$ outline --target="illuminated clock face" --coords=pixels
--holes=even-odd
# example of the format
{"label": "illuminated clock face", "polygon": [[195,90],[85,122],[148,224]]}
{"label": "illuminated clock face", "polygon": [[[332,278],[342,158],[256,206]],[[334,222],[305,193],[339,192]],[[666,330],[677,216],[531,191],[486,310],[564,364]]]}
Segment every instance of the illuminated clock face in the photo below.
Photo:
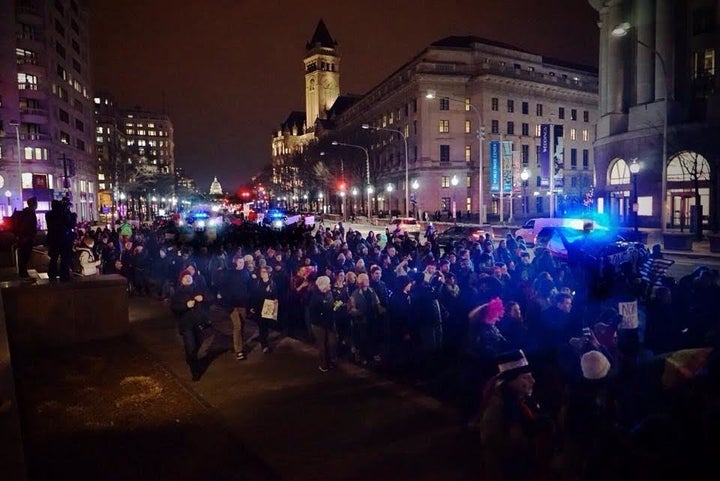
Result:
{"label": "illuminated clock face", "polygon": [[1,190],[4,186],[5,180],[3,176],[1,174],[0,177],[0,188]]}

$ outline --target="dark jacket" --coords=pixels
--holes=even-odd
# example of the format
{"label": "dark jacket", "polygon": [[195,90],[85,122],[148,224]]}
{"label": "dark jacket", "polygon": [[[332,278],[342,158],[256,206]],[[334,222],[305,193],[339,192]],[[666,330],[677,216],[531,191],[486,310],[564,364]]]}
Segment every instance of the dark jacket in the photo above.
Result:
{"label": "dark jacket", "polygon": [[251,292],[251,298],[250,303],[251,307],[255,309],[259,317],[265,300],[279,300],[278,290],[272,278],[265,282],[260,278],[256,280],[254,280]]}
{"label": "dark jacket", "polygon": [[205,305],[205,300],[198,302],[191,308],[186,305],[188,301],[198,295],[205,295],[205,293],[194,284],[187,286],[180,284],[176,289],[171,300],[170,307],[173,313],[177,316],[178,328],[179,331],[185,331],[207,322],[208,318],[208,314]]}
{"label": "dark jacket", "polygon": [[225,272],[224,278],[221,282],[219,290],[221,297],[222,304],[229,307],[240,307],[245,308],[250,307],[250,277],[249,272],[245,269],[240,270],[232,269]]}
{"label": "dark jacket", "polygon": [[310,295],[309,310],[309,317],[311,324],[327,329],[332,329],[334,325],[333,318],[334,299],[331,291],[323,293],[314,288]]}

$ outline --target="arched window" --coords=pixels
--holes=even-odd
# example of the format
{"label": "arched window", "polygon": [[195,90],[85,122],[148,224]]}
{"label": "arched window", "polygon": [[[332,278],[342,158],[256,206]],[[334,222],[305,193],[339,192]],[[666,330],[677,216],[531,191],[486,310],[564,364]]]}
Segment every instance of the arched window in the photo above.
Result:
{"label": "arched window", "polygon": [[630,184],[630,173],[629,168],[627,162],[623,159],[616,159],[612,165],[609,171],[609,179],[608,183],[611,185],[615,185]]}
{"label": "arched window", "polygon": [[668,165],[667,169],[668,181],[691,181],[696,178],[701,181],[708,181],[710,177],[710,167],[708,161],[701,154],[694,152],[684,151],[675,156]]}

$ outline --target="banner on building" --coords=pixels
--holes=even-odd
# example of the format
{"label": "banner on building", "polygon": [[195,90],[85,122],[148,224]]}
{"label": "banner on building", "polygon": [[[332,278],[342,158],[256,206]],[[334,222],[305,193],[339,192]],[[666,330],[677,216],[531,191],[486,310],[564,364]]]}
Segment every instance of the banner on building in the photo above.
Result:
{"label": "banner on building", "polygon": [[553,125],[553,141],[554,151],[553,156],[554,188],[564,188],[564,146],[563,125]]}
{"label": "banner on building", "polygon": [[490,141],[490,188],[492,193],[500,193],[500,187],[502,183],[504,193],[511,193],[513,186],[513,178],[514,158],[511,141],[502,141],[502,147],[500,141]]}
{"label": "banner on building", "polygon": [[540,148],[538,161],[540,168],[541,186],[545,187],[549,187],[550,175],[550,124],[542,124],[540,130]]}
{"label": "banner on building", "polygon": [[513,158],[512,141],[502,141],[502,152],[501,173],[503,193],[512,193],[513,166]]}
{"label": "banner on building", "polygon": [[491,192],[500,192],[500,142],[494,140],[489,142],[490,158],[490,188]]}

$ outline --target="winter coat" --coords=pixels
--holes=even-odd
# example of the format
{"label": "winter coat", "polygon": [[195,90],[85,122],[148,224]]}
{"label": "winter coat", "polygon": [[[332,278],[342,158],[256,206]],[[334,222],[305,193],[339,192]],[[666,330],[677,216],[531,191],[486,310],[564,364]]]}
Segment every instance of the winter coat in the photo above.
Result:
{"label": "winter coat", "polygon": [[[192,329],[197,326],[206,323],[208,319],[208,315],[205,302],[205,293],[194,284],[187,286],[181,284],[176,289],[171,299],[170,307],[173,313],[177,316],[178,328],[180,332]],[[187,302],[199,295],[203,295],[203,301],[196,301],[194,307],[188,307]]]}
{"label": "winter coat", "polygon": [[309,310],[309,319],[311,324],[327,329],[332,329],[334,326],[333,316],[334,302],[334,298],[331,291],[322,294],[318,289],[314,289],[310,295]]}

